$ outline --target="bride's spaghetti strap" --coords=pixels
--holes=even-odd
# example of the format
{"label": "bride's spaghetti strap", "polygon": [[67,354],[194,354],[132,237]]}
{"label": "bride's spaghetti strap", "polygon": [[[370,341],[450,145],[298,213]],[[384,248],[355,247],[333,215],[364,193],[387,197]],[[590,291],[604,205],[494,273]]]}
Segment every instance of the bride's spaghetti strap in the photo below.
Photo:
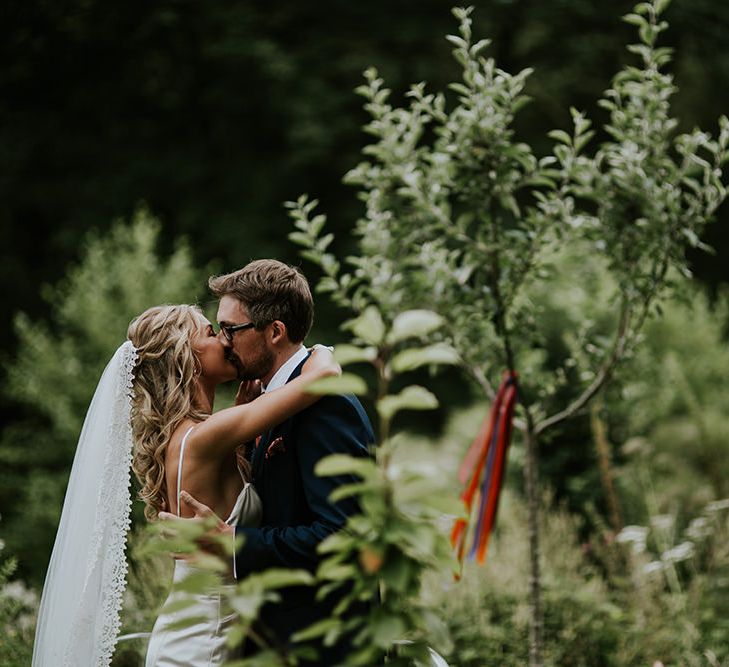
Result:
{"label": "bride's spaghetti strap", "polygon": [[181,483],[182,477],[183,460],[186,443],[189,435],[195,427],[191,426],[187,431],[183,437],[181,444],[178,465],[177,491],[176,495],[177,509],[177,516],[181,517],[180,504]]}

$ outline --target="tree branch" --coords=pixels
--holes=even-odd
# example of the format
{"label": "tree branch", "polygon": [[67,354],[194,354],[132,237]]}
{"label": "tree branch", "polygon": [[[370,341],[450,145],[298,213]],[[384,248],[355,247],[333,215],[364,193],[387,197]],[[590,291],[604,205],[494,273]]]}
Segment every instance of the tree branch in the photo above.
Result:
{"label": "tree branch", "polygon": [[479,386],[487,396],[488,400],[493,401],[495,397],[496,393],[493,386],[488,379],[481,367],[470,366],[464,363],[460,366],[465,370],[468,371]]}
{"label": "tree branch", "polygon": [[628,305],[624,304],[612,352],[602,365],[592,383],[583,391],[581,395],[563,410],[539,422],[535,427],[535,434],[538,435],[547,429],[571,417],[588,404],[591,399],[597,394],[610,379],[618,362],[624,354],[629,338],[629,327],[631,310]]}

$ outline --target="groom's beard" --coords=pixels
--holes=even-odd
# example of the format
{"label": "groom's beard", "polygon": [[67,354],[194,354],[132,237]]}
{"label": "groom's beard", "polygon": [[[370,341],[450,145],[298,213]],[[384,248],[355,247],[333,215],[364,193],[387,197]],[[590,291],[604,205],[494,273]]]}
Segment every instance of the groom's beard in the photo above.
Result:
{"label": "groom's beard", "polygon": [[259,356],[253,359],[249,363],[244,364],[235,352],[231,349],[226,350],[225,355],[227,359],[231,362],[236,369],[237,377],[239,381],[260,379],[269,373],[273,367],[274,363],[274,357],[273,353],[265,348],[263,348]]}

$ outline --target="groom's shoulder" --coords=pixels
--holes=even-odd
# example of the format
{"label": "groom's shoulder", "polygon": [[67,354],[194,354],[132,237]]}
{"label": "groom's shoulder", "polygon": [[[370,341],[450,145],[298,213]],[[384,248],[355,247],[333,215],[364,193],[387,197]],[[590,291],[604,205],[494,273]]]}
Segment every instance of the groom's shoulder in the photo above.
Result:
{"label": "groom's shoulder", "polygon": [[[294,420],[300,423],[307,421],[317,421],[330,419],[363,426],[369,433],[373,432],[370,420],[364,408],[358,398],[351,394],[336,394],[324,396],[311,406],[299,414]],[[301,361],[289,377],[289,381],[299,376],[309,353],[306,358]]]}
{"label": "groom's shoulder", "polygon": [[329,414],[335,414],[347,416],[354,416],[369,421],[365,410],[358,398],[350,394],[336,394],[324,396],[303,412],[313,415],[319,416]]}
{"label": "groom's shoulder", "polygon": [[366,411],[357,397],[349,394],[325,395],[314,404],[302,412],[300,421],[304,423],[309,422],[339,422],[345,427],[361,427],[372,433],[372,427]]}

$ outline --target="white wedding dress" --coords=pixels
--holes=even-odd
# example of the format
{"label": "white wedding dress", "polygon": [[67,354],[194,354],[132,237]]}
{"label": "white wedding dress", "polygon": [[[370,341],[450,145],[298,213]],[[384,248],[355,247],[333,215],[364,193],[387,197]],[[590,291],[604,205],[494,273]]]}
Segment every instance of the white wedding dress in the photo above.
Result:
{"label": "white wedding dress", "polygon": [[[160,615],[155,623],[147,653],[145,667],[218,667],[224,663],[227,657],[226,639],[227,631],[236,616],[223,608],[220,593],[194,595],[194,605],[181,611]],[[262,502],[251,483],[245,483],[226,522],[230,525],[256,526],[260,524],[262,513]],[[173,578],[173,590],[164,605],[169,604],[187,595],[174,591],[174,585],[195,570],[183,560],[176,560]],[[183,458],[188,437],[194,427],[190,427],[182,440],[178,467],[177,500],[179,517],[179,499],[182,486]],[[186,617],[195,618],[195,622],[183,628],[169,628],[171,624],[180,621]],[[231,583],[225,586],[235,586]]]}

